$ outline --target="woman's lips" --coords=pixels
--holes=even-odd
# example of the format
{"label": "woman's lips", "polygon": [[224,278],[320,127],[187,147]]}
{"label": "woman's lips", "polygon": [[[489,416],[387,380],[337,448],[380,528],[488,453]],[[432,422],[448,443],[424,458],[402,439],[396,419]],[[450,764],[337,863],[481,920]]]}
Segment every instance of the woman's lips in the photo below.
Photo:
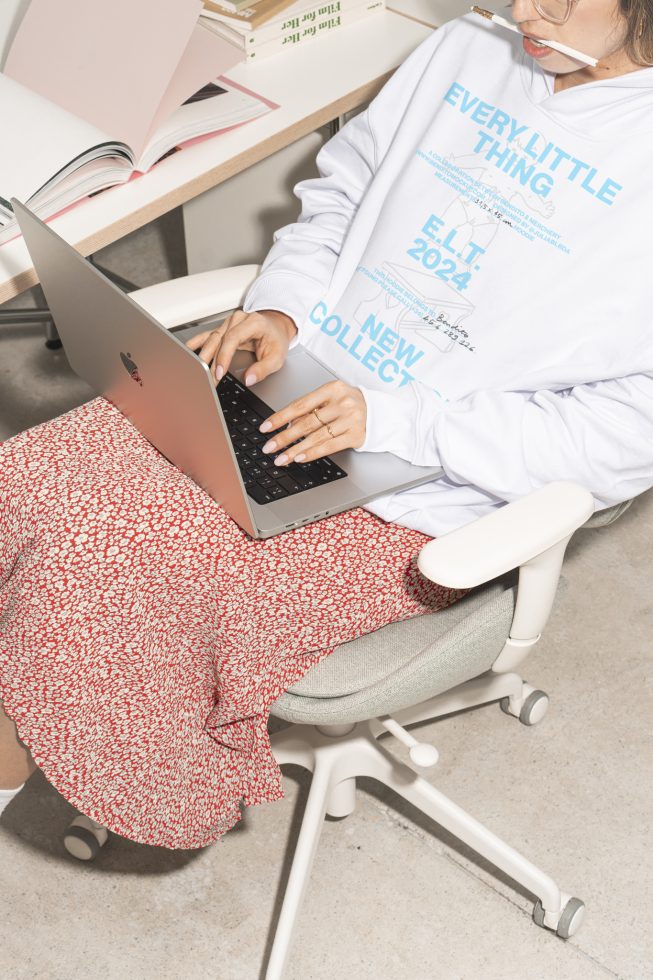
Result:
{"label": "woman's lips", "polygon": [[523,50],[531,57],[538,59],[544,58],[552,53],[552,49],[546,46],[542,47],[536,44],[528,37],[524,35],[523,42]]}

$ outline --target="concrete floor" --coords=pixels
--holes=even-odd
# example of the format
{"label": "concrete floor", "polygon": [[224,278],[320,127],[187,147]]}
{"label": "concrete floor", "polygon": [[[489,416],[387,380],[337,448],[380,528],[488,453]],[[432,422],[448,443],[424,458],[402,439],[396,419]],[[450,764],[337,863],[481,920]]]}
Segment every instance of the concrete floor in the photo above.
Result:
{"label": "concrete floor", "polygon": [[[577,533],[569,549],[564,573],[570,587],[558,600],[547,631],[531,658],[526,677],[552,697],[550,711],[541,725],[527,730],[493,705],[421,727],[421,737],[437,743],[442,758],[431,780],[587,903],[587,919],[578,934],[566,943],[531,923],[532,898],[398,800],[368,783],[361,786],[357,811],[346,820],[326,822],[287,980],[387,980],[398,976],[412,980],[590,980],[612,977],[642,980],[653,976],[653,929],[645,893],[651,882],[651,681],[648,666],[653,609],[650,588],[653,494],[640,498],[614,527]],[[258,980],[278,902],[277,887],[287,868],[287,852],[309,784],[299,770],[291,770],[284,801],[248,812],[241,826],[216,846],[197,852],[168,852],[113,837],[94,865],[79,864],[68,858],[60,840],[73,811],[38,773],[0,820],[0,978],[6,980]],[[0,438],[55,415],[90,397],[87,388],[71,374],[63,354],[46,352],[39,327],[0,327]],[[184,272],[179,215],[174,213],[101,254],[108,265],[142,285]]]}

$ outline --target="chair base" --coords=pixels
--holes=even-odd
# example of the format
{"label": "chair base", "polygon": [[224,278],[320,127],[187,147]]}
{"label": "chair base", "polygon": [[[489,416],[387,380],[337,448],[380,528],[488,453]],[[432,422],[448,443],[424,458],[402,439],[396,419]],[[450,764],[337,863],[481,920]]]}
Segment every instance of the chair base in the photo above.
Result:
{"label": "chair base", "polygon": [[[534,915],[537,924],[556,931],[563,938],[569,938],[581,924],[584,910],[582,902],[561,891],[553,880],[434,787],[414,770],[401,762],[377,740],[384,730],[377,720],[345,726],[321,727],[308,725],[294,726],[273,736],[271,742],[277,763],[299,765],[314,773],[265,977],[269,980],[281,980],[288,958],[294,929],[309,878],[325,815],[344,816],[352,812],[355,804],[355,781],[359,775],[378,780],[430,817],[454,836],[523,886],[537,898]],[[403,724],[410,724],[504,697],[511,713],[519,717],[522,706],[533,698],[534,689],[515,674],[496,675],[489,673],[420,705],[394,715]]]}
{"label": "chair base", "polygon": [[[279,765],[297,764],[314,774],[264,980],[281,980],[288,959],[294,930],[310,875],[326,814],[341,819],[355,810],[357,777],[373,778],[391,789],[537,897],[532,917],[537,925],[554,930],[561,938],[568,939],[578,930],[584,915],[584,903],[559,889],[553,880],[429,783],[413,769],[399,761],[377,739],[387,731],[378,719],[338,725],[294,725],[271,737],[272,750]],[[409,725],[498,700],[504,710],[529,726],[541,720],[548,704],[547,696],[524,682],[516,673],[496,674],[491,671],[418,705],[396,712],[393,717],[402,725]],[[108,831],[82,814],[75,819],[66,834],[65,845],[71,855],[82,860],[93,860],[108,838]]]}

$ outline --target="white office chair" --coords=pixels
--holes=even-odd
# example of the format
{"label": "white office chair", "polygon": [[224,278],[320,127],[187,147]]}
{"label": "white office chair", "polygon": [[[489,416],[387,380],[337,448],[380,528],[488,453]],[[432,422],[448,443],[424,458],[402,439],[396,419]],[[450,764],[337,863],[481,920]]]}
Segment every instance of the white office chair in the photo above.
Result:
{"label": "white office chair", "polygon": [[[279,764],[298,764],[314,773],[266,974],[267,980],[280,980],[287,962],[293,932],[326,814],[342,818],[355,810],[356,776],[369,776],[382,782],[535,895],[534,921],[565,939],[574,934],[583,920],[584,903],[561,890],[553,880],[432,786],[419,774],[437,763],[437,750],[412,738],[405,726],[494,701],[527,726],[542,720],[548,705],[548,697],[525,682],[516,670],[540,637],[555,598],[564,551],[573,532],[583,524],[606,524],[620,516],[627,503],[593,516],[592,495],[575,484],[558,481],[426,545],[418,556],[421,573],[442,585],[474,590],[447,609],[390,626],[341,646],[275,702],[271,714],[294,724],[272,737],[273,752]],[[226,313],[239,306],[258,269],[252,265],[193,275],[137,291],[131,297],[169,328]],[[77,857],[91,858],[106,840],[107,830],[80,816],[66,835],[66,847]],[[409,748],[410,765],[402,764],[378,738],[388,731]]]}

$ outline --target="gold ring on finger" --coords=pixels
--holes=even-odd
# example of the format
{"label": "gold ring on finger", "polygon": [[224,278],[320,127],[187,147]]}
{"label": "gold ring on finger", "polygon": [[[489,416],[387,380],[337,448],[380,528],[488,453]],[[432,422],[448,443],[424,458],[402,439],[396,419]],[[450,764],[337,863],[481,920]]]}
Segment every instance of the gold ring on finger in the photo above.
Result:
{"label": "gold ring on finger", "polygon": [[316,418],[322,427],[326,428],[331,438],[336,438],[335,434],[328,423],[322,421],[319,416],[316,409],[314,409],[313,412]]}

